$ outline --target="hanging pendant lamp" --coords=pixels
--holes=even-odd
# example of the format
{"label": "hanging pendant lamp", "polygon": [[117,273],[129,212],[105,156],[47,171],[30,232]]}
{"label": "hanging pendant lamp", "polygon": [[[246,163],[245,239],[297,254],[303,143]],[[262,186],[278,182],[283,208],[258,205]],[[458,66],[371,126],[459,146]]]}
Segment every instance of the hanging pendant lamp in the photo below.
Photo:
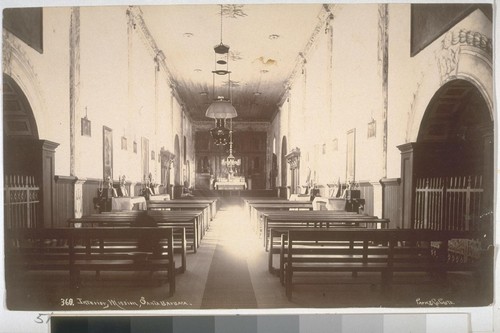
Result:
{"label": "hanging pendant lamp", "polygon": [[[229,134],[230,131],[225,126],[228,119],[230,123],[233,118],[237,117],[237,112],[231,101],[231,83],[229,67],[229,46],[224,44],[222,40],[222,4],[221,7],[220,14],[221,20],[220,39],[220,43],[214,47],[215,57],[215,67],[212,72],[213,76],[213,87],[212,91],[213,97],[213,101],[206,110],[205,116],[209,118],[215,119],[216,127],[211,129],[210,132],[216,145],[225,145],[230,141]],[[216,92],[216,77],[225,77],[227,76],[228,80],[228,84],[227,97],[219,95],[219,91]]]}

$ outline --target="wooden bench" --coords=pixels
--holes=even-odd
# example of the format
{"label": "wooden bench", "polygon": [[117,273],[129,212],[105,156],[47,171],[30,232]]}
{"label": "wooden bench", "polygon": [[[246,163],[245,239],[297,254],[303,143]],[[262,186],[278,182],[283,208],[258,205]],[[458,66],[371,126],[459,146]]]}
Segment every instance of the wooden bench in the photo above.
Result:
{"label": "wooden bench", "polygon": [[266,251],[269,249],[270,241],[270,229],[275,228],[319,227],[329,228],[332,227],[340,227],[345,226],[349,227],[372,228],[384,228],[390,223],[389,219],[384,219],[364,214],[359,214],[354,212],[336,211],[309,211],[287,212],[271,212],[267,211],[262,213],[263,235],[263,240]]}
{"label": "wooden bench", "polygon": [[[179,273],[185,273],[187,266],[187,260],[186,256],[188,242],[195,253],[196,251],[195,246],[197,246],[194,235],[193,226],[195,223],[192,218],[176,218],[171,221],[156,221],[158,227],[163,227],[172,228],[174,240],[173,244],[174,248],[174,253],[180,254],[181,258],[180,267],[176,267],[176,271]],[[133,227],[140,227],[134,222],[140,212],[136,213],[128,212],[107,212],[105,213],[89,215],[78,219],[72,218],[67,220],[69,227],[85,228],[94,227],[122,228]]]}
{"label": "wooden bench", "polygon": [[249,204],[250,209],[249,213],[249,217],[255,231],[261,233],[261,223],[262,211],[274,211],[278,212],[299,211],[313,211],[313,206],[311,202],[287,201],[281,201],[283,202],[265,203],[255,203]]}
{"label": "wooden bench", "polygon": [[201,218],[199,219],[200,225],[199,232],[200,230],[200,237],[204,236],[205,232],[209,227],[210,214],[210,210],[211,204],[205,203],[192,203],[187,200],[181,202],[173,203],[170,201],[148,202],[148,211],[174,211],[201,212]]}
{"label": "wooden bench", "polygon": [[182,197],[182,198],[170,200],[158,200],[150,199],[149,203],[153,204],[156,203],[161,203],[165,201],[170,204],[207,204],[211,206],[209,208],[210,212],[210,220],[214,219],[218,210],[218,204],[219,200],[217,198],[213,198],[209,199],[207,198],[193,197]]}
{"label": "wooden bench", "polygon": [[[282,251],[283,255],[286,295],[290,299],[292,295],[295,274],[300,272],[315,273],[340,272],[350,272],[355,276],[361,272],[381,273],[381,283],[383,290],[390,287],[394,273],[403,272],[419,272],[432,273],[441,278],[445,278],[447,272],[454,271],[479,273],[481,267],[476,263],[457,263],[449,262],[447,252],[448,241],[452,239],[461,239],[474,237],[470,232],[421,230],[381,229],[374,230],[344,229],[325,230],[321,229],[305,229],[301,230],[289,230],[283,241]],[[431,248],[430,242],[442,242],[438,250]]]}
{"label": "wooden bench", "polygon": [[[297,229],[302,230],[305,228],[322,228],[312,224],[306,226],[302,224],[294,224],[287,226],[281,226],[278,228],[271,228],[269,231],[269,238],[268,261],[268,270],[271,274],[275,274],[279,276],[283,285],[284,282],[284,276],[283,272],[284,262],[283,244],[286,239],[289,230]],[[340,225],[333,225],[324,229],[339,228],[360,228],[354,225],[350,226]],[[278,267],[274,267],[274,258],[277,254],[279,256]]]}
{"label": "wooden bench", "polygon": [[142,227],[138,228],[97,228],[51,228],[6,230],[6,237],[9,241],[6,246],[6,266],[8,270],[8,279],[13,279],[21,277],[28,271],[62,271],[68,273],[70,289],[74,292],[81,287],[80,273],[86,271],[94,271],[99,278],[101,272],[105,271],[112,272],[149,272],[152,277],[154,273],[163,273],[160,282],[168,282],[170,297],[175,293],[175,263],[173,249],[173,228]]}

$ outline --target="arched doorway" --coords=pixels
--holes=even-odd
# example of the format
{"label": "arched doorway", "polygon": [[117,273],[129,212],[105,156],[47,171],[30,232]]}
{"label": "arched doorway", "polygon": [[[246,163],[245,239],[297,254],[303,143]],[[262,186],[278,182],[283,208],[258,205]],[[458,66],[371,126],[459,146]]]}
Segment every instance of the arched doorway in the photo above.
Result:
{"label": "arched doorway", "polygon": [[418,132],[417,142],[400,146],[402,153],[403,217],[407,227],[422,229],[449,230],[470,230],[487,229],[488,234],[492,235],[491,217],[493,190],[493,122],[487,102],[477,87],[466,80],[453,80],[441,87],[435,94],[427,107]]}
{"label": "arched doorway", "polygon": [[3,74],[3,101],[4,177],[5,181],[4,188],[6,194],[4,200],[4,218],[6,227],[35,227],[52,226],[54,219],[54,210],[53,205],[55,193],[54,175],[55,163],[55,149],[59,144],[45,140],[39,140],[38,130],[32,108],[24,92],[11,76]]}

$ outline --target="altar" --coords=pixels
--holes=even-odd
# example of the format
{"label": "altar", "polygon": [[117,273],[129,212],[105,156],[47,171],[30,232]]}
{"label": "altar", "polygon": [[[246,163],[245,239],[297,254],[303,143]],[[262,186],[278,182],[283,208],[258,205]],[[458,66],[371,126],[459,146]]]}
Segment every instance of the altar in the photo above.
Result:
{"label": "altar", "polygon": [[244,177],[231,177],[233,178],[225,179],[221,179],[214,184],[214,189],[219,190],[243,190],[247,189],[247,185],[245,181]]}
{"label": "altar", "polygon": [[140,196],[136,197],[115,197],[111,198],[112,207],[112,211],[135,210],[147,210],[147,206],[145,198],[146,197]]}
{"label": "altar", "polygon": [[245,182],[237,181],[230,181],[226,182],[216,182],[215,185],[215,189],[218,190],[245,190],[246,188],[246,184]]}

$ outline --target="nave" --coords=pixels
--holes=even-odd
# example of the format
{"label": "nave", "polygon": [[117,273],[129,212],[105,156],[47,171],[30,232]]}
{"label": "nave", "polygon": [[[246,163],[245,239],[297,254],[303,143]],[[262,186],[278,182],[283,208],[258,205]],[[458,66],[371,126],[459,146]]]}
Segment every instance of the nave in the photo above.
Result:
{"label": "nave", "polygon": [[[219,198],[220,208],[205,234],[196,253],[188,250],[186,272],[176,275],[176,291],[170,298],[166,284],[159,286],[151,283],[149,275],[144,272],[127,272],[129,276],[119,276],[122,272],[104,272],[98,280],[93,272],[82,276],[82,286],[76,295],[71,294],[67,284],[62,282],[68,278],[59,272],[36,272],[16,280],[8,290],[8,307],[26,310],[43,308],[49,310],[126,310],[149,309],[188,310],[193,309],[227,309],[231,310],[297,308],[378,307],[405,307],[422,306],[422,302],[445,302],[447,306],[458,306],[482,302],[474,287],[472,277],[467,274],[449,272],[445,283],[436,281],[432,276],[422,273],[399,274],[394,280],[390,290],[382,290],[379,273],[364,273],[354,277],[349,273],[322,274],[294,281],[293,297],[289,301],[278,277],[268,271],[268,255],[262,243],[262,238],[255,231],[239,197]],[[175,259],[177,263],[182,261],[178,253]],[[72,298],[71,305],[64,304]],[[274,260],[279,260],[275,254]]]}

